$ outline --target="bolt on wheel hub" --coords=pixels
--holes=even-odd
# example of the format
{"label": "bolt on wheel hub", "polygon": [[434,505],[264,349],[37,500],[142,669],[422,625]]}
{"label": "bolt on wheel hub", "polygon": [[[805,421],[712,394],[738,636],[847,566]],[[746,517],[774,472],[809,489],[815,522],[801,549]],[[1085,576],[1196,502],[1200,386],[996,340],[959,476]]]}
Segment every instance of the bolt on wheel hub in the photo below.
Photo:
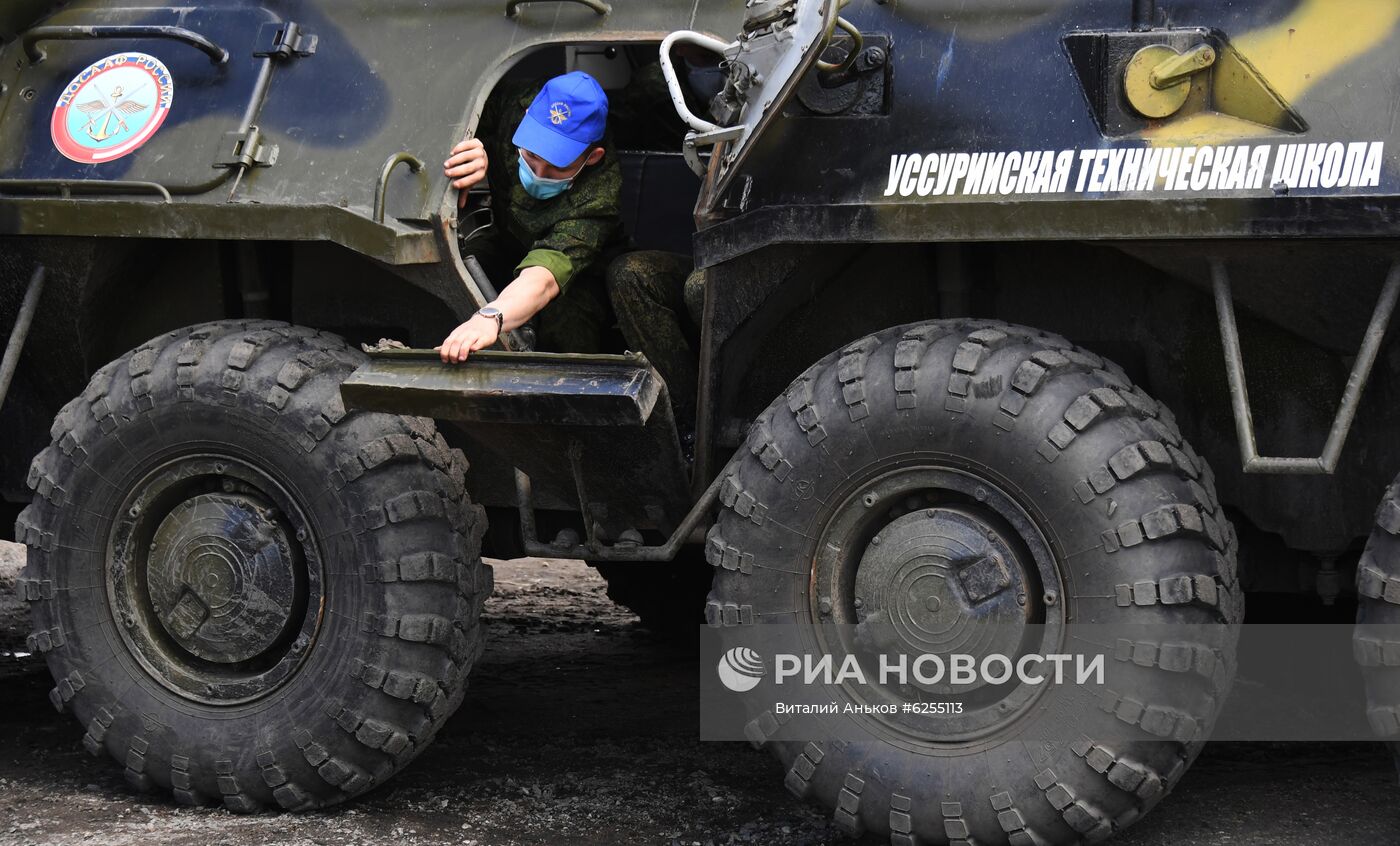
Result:
{"label": "bolt on wheel hub", "polygon": [[155,616],[177,644],[201,659],[228,664],[251,660],[271,648],[281,635],[292,613],[296,585],[293,556],[285,529],[273,518],[273,511],[242,495],[204,494],[183,501],[157,526],[147,564],[147,581]]}

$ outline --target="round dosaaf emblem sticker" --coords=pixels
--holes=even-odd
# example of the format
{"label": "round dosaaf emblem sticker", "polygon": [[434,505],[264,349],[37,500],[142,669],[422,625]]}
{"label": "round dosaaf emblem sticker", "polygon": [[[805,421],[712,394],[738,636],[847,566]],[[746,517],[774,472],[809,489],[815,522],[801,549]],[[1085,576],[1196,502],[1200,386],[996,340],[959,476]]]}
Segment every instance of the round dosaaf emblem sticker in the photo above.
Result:
{"label": "round dosaaf emblem sticker", "polygon": [[174,87],[172,75],[160,60],[143,53],[126,52],[109,56],[94,63],[77,75],[62,93],[54,109],[51,124],[53,144],[65,157],[83,164],[102,163],[120,158],[140,148],[160,127],[169,113],[173,99]]}

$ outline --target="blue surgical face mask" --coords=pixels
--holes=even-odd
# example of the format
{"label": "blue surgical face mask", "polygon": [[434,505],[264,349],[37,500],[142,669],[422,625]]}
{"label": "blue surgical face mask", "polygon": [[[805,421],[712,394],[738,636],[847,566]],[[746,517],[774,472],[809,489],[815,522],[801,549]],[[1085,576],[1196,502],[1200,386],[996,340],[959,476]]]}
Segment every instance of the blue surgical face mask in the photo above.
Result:
{"label": "blue surgical face mask", "polygon": [[539,200],[548,200],[559,196],[571,188],[573,182],[586,164],[586,162],[570,177],[563,179],[551,179],[537,176],[532,169],[521,150],[518,154],[519,160],[519,178],[523,187],[530,196]]}

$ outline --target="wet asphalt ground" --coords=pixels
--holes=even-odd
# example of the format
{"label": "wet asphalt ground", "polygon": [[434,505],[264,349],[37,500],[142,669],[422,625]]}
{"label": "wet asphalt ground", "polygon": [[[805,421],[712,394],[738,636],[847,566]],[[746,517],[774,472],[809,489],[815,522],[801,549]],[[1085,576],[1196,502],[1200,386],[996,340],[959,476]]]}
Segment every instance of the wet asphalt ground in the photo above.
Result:
{"label": "wet asphalt ground", "polygon": [[[102,844],[106,846],[260,846],[264,844],[458,844],[470,846],[685,844],[843,844],[822,814],[793,800],[782,787],[782,773],[768,755],[738,743],[700,743],[697,738],[698,667],[694,647],[657,640],[609,602],[597,574],[576,562],[528,561],[496,565],[496,594],[486,607],[489,641],[464,705],[423,755],[398,777],[355,802],[323,813],[238,816],[216,808],[184,808],[165,796],[133,794],[114,763],[86,755],[77,723],[48,705],[50,679],[42,661],[0,655],[0,844]],[[1379,744],[1213,744],[1154,813],[1112,843],[1127,846],[1387,846],[1400,843],[1400,792],[1389,756]]]}

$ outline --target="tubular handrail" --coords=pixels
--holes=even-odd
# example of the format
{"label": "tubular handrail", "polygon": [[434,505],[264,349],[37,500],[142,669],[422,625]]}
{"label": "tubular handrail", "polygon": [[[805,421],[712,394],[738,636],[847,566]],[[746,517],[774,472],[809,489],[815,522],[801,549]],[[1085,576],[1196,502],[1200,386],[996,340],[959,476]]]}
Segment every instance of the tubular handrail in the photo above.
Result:
{"label": "tubular handrail", "polygon": [[660,47],[660,64],[673,105],[681,119],[696,132],[707,133],[720,131],[725,128],[692,114],[687,104],[671,55],[672,49],[676,43],[685,42],[722,55],[736,45],[694,31],[678,31],[670,34],[663,41]]}
{"label": "tubular handrail", "polygon": [[399,164],[407,164],[413,174],[423,173],[424,165],[420,159],[408,152],[403,151],[393,155],[387,159],[382,168],[377,185],[374,204],[374,222],[383,223],[385,218],[388,182],[393,171]]}
{"label": "tubular handrail", "polygon": [[56,40],[80,40],[153,38],[171,40],[187,44],[205,53],[215,65],[224,65],[228,60],[230,53],[207,38],[191,30],[179,27],[160,25],[58,25],[36,27],[25,32],[22,37],[23,48],[31,64],[37,65],[46,59],[47,53],[36,45],[43,41]]}
{"label": "tubular handrail", "polygon": [[611,5],[603,0],[508,0],[505,13],[507,17],[514,18],[518,17],[520,6],[532,2],[571,2],[586,6],[601,16],[608,16],[612,10]]}
{"label": "tubular handrail", "polygon": [[115,195],[148,194],[160,196],[164,203],[172,203],[172,189],[159,183],[147,181],[127,180],[47,179],[0,179],[0,195],[17,193],[26,194],[53,191],[64,197],[74,193],[97,195]]}

